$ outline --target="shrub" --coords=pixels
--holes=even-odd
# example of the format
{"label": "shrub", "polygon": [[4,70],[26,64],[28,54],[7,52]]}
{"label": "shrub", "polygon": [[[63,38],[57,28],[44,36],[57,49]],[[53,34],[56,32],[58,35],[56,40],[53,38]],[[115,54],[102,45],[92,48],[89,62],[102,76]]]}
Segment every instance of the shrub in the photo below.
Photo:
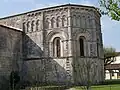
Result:
{"label": "shrub", "polygon": [[103,85],[107,85],[114,84],[120,84],[120,79],[116,79],[112,80],[105,80],[103,83]]}

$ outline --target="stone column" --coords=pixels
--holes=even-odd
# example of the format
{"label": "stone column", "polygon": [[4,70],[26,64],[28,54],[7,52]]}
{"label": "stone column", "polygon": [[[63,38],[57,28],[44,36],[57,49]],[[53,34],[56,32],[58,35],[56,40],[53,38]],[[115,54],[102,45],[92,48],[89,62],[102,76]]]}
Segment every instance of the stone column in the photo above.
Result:
{"label": "stone column", "polygon": [[51,42],[49,42],[49,56],[52,57],[53,57],[53,43]]}
{"label": "stone column", "polygon": [[28,24],[28,32],[32,32],[31,27],[32,27],[31,24],[32,23],[31,20]]}
{"label": "stone column", "polygon": [[60,54],[61,52],[61,57],[65,56],[64,55],[64,42],[62,41],[60,41],[61,47]]}
{"label": "stone column", "polygon": [[63,57],[66,57],[68,53],[68,45],[67,40],[63,40],[65,41],[62,41],[63,45],[63,49],[64,53],[63,52]]}
{"label": "stone column", "polygon": [[73,58],[69,56],[73,56],[73,47],[72,34],[72,27],[71,29],[72,24],[71,15],[71,10],[70,12],[71,8],[69,6],[68,11],[68,37],[69,35],[68,40],[68,44],[67,42],[68,46],[68,57],[69,55],[68,61],[70,65],[69,64],[69,68],[65,69],[70,71],[68,72],[70,76],[70,78],[68,75],[68,79],[69,78],[71,83],[74,83],[73,70],[73,65],[72,67],[73,62]]}
{"label": "stone column", "polygon": [[89,51],[88,44],[88,40],[85,40],[84,44],[85,42],[84,49],[85,56],[89,56]]}
{"label": "stone column", "polygon": [[[38,24],[40,24],[38,27],[38,31],[40,31],[41,33],[41,42],[40,40],[41,44],[41,47],[44,52],[44,14],[45,13],[41,12],[41,20],[39,22],[41,21],[42,22]],[[39,30],[39,28],[40,28],[40,29]],[[40,30],[41,28],[41,31]]]}
{"label": "stone column", "polygon": [[73,55],[72,52],[72,31],[71,27],[72,23],[71,24],[72,19],[71,21],[71,15],[70,8],[68,8],[68,36],[69,34],[68,43],[68,49],[69,53],[68,51],[68,56],[72,56]]}
{"label": "stone column", "polygon": [[42,45],[44,53],[44,57],[48,57],[48,53],[49,49],[48,51],[49,47],[49,43],[48,45],[49,41],[46,40],[46,36],[47,32],[45,29],[45,21],[44,12],[41,12],[41,33],[43,38],[41,39],[43,39],[42,42],[43,44]]}

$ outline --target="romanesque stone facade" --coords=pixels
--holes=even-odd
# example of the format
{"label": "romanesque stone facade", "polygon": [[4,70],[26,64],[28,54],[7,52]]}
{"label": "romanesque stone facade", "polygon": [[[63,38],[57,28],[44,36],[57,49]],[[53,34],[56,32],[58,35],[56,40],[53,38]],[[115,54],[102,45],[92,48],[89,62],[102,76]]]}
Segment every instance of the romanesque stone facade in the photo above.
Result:
{"label": "romanesque stone facade", "polygon": [[[104,80],[104,69],[103,52],[102,37],[100,21],[100,14],[96,8],[95,7],[67,4],[68,5],[63,5],[54,7],[46,8],[29,12],[3,18],[0,19],[0,23],[1,25],[5,25],[8,27],[13,27],[17,29],[15,30],[20,30],[22,36],[18,38],[22,40],[21,45],[19,42],[17,43],[22,52],[18,57],[13,57],[11,61],[13,61],[20,65],[17,66],[19,67],[14,67],[15,65],[11,66],[17,69],[12,69],[19,71],[19,73],[21,80],[23,80],[31,82],[37,82],[58,83],[75,83],[73,84],[82,83],[80,82],[85,83],[84,81],[86,81],[89,76],[91,80],[95,82],[100,82]],[[0,48],[0,53],[4,53],[3,52]],[[0,31],[0,37],[1,35],[1,29]],[[18,54],[18,51],[14,52]],[[2,59],[0,59],[1,63]]]}

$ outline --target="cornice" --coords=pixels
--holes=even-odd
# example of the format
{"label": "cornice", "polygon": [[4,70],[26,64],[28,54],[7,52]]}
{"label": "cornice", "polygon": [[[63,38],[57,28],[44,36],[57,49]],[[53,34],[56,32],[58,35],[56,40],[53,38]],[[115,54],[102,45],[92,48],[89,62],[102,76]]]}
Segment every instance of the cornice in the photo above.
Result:
{"label": "cornice", "polygon": [[85,9],[90,8],[94,10],[100,15],[100,12],[99,14],[98,9],[92,6],[87,6],[74,4],[65,4],[63,5],[56,6],[44,8],[31,11],[30,11],[23,13],[14,15],[1,18],[0,19],[0,20],[10,18],[17,16],[25,15],[26,14],[31,16],[32,15],[40,14],[42,12],[46,12],[54,10],[64,9],[72,7],[70,8],[75,7],[76,7]]}

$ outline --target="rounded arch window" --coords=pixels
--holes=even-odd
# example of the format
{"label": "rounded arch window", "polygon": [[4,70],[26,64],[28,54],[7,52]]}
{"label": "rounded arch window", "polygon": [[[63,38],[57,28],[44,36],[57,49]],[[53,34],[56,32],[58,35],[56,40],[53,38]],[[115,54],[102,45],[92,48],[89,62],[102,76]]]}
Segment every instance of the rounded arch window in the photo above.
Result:
{"label": "rounded arch window", "polygon": [[57,18],[57,27],[60,27],[60,21],[61,23],[60,17],[59,15]]}
{"label": "rounded arch window", "polygon": [[88,16],[87,21],[87,27],[90,28],[90,25],[91,21],[90,16]]}
{"label": "rounded arch window", "polygon": [[55,20],[54,16],[51,20],[51,27],[54,28],[55,26]]}
{"label": "rounded arch window", "polygon": [[86,18],[87,17],[83,16],[81,18],[81,27],[84,28],[86,27]]}
{"label": "rounded arch window", "polygon": [[84,36],[80,36],[79,41],[79,46],[80,52],[80,56],[85,56],[85,52],[84,48],[85,44],[84,46],[85,38]]}
{"label": "rounded arch window", "polygon": [[30,22],[28,20],[27,25],[27,32],[30,32]]}
{"label": "rounded arch window", "polygon": [[47,18],[45,22],[45,26],[48,30],[50,27],[50,22],[48,18]]}
{"label": "rounded arch window", "polygon": [[22,25],[24,26],[22,28],[25,33],[27,32],[26,29],[26,24],[25,21]]}
{"label": "rounded arch window", "polygon": [[76,15],[73,15],[72,20],[72,25],[75,26],[76,26]]}
{"label": "rounded arch window", "polygon": [[55,39],[54,37],[53,44],[53,53],[54,57],[60,57],[61,55],[61,44],[60,46],[61,41],[60,37],[56,37]]}
{"label": "rounded arch window", "polygon": [[37,20],[36,23],[36,30],[37,32],[40,28],[40,20]]}
{"label": "rounded arch window", "polygon": [[80,27],[81,21],[80,22],[81,18],[79,15],[77,18],[76,16],[76,26],[79,27]]}
{"label": "rounded arch window", "polygon": [[31,31],[34,31],[35,29],[35,21],[33,20],[31,24]]}
{"label": "rounded arch window", "polygon": [[67,18],[64,14],[62,17],[62,25],[63,27],[67,26]]}

